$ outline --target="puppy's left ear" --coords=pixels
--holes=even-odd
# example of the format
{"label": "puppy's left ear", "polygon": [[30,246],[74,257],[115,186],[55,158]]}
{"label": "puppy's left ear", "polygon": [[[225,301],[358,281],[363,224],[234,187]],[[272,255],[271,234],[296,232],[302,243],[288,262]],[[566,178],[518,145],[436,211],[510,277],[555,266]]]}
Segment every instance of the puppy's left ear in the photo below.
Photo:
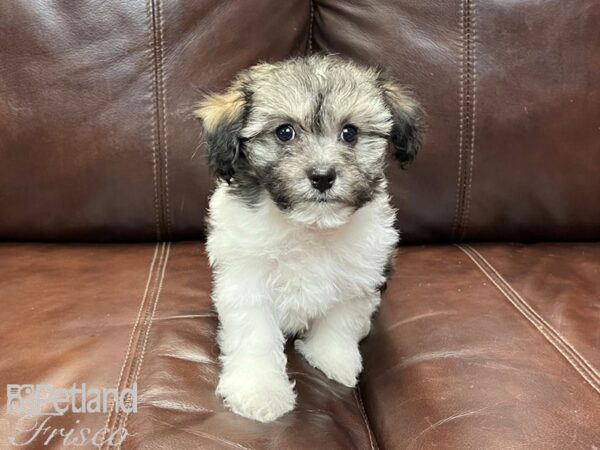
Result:
{"label": "puppy's left ear", "polygon": [[234,175],[243,144],[241,134],[247,113],[247,96],[240,83],[235,83],[226,93],[209,95],[200,103],[199,108],[194,111],[194,115],[202,121],[203,127],[203,136],[208,149],[208,163],[210,168],[218,178],[222,179],[229,183]]}
{"label": "puppy's left ear", "polygon": [[391,140],[394,150],[394,155],[400,163],[401,168],[406,169],[415,157],[421,145],[421,131],[423,119],[423,113],[420,105],[399,85],[394,80],[382,74],[380,76],[380,84],[385,102],[392,114],[392,119],[393,123],[391,133]]}

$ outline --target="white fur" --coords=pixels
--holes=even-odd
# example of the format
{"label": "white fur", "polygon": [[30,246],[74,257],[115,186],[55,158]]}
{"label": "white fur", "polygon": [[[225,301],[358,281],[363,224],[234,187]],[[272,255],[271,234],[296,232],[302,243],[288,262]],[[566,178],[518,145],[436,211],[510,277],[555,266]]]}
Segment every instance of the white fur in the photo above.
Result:
{"label": "white fur", "polygon": [[270,421],[293,409],[295,402],[293,386],[287,375],[284,345],[286,336],[301,333],[303,338],[296,340],[296,348],[310,364],[324,372],[330,378],[352,388],[363,366],[357,343],[370,331],[370,317],[381,299],[377,288],[385,282],[383,271],[397,243],[398,235],[393,226],[395,214],[387,194],[380,194],[354,213],[339,205],[323,204],[308,204],[291,215],[283,214],[266,194],[257,206],[251,207],[232,194],[226,183],[220,183],[210,201],[209,230],[207,249],[214,276],[213,298],[220,320],[219,341],[223,369],[217,392],[234,412],[261,421]]}

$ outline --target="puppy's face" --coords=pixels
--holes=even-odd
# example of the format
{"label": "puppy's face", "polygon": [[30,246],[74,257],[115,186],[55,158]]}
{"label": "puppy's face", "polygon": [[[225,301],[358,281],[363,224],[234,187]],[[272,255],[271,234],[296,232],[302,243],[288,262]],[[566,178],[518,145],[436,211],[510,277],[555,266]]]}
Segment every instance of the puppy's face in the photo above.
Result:
{"label": "puppy's face", "polygon": [[209,165],[216,175],[229,183],[231,190],[252,206],[267,194],[283,212],[295,221],[324,228],[336,227],[346,222],[350,216],[384,188],[384,172],[390,141],[403,167],[413,159],[418,148],[419,107],[399,86],[375,70],[361,67],[333,56],[314,56],[273,64],[260,64],[240,74],[230,89],[224,94],[208,96],[195,113],[203,122],[205,139],[208,147]]}

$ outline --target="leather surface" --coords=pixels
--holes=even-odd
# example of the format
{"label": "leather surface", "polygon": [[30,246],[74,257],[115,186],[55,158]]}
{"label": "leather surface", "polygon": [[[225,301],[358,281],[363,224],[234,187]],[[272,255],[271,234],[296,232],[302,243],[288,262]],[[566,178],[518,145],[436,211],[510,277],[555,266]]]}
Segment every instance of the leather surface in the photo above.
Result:
{"label": "leather surface", "polygon": [[92,240],[96,241],[178,239],[203,236],[203,217],[211,181],[204,162],[204,150],[199,147],[200,130],[191,113],[204,92],[223,88],[238,71],[261,60],[280,59],[306,51],[310,7],[306,1],[257,0],[250,2],[177,1],[143,0],[116,2],[93,0],[70,2],[11,1],[0,1],[0,188],[0,238],[15,240]]}
{"label": "leather surface", "polygon": [[[2,407],[0,448],[18,448],[9,444],[8,437],[15,437],[20,444],[28,441],[32,434],[16,434],[17,427],[30,430],[43,421],[43,417],[35,417],[20,424],[21,416],[6,414],[6,384],[50,384],[55,387],[69,388],[73,383],[99,388],[115,386],[148,277],[148,269],[153,257],[153,245],[116,247],[64,245],[59,247],[45,244],[0,244],[0,308],[2,316],[0,323],[0,341],[2,345],[2,357],[0,361],[0,400]],[[48,425],[57,428],[72,429],[80,419],[80,426],[98,430],[104,426],[105,414],[67,414],[62,417],[52,417]],[[44,438],[40,437],[24,448],[66,448],[59,442],[43,446]]]}
{"label": "leather surface", "polygon": [[[230,2],[156,0],[52,2],[9,0],[0,2],[0,240],[122,241],[196,239],[203,235],[203,217],[211,184],[192,109],[204,92],[223,88],[238,71],[260,60],[276,60],[313,51],[336,52],[365,63],[381,65],[414,90],[428,113],[424,147],[408,172],[390,166],[391,187],[405,243],[487,240],[597,240],[600,236],[600,121],[600,3],[592,0],[501,1],[314,0]],[[73,414],[51,418],[52,428],[126,428],[132,433],[123,449],[303,449],[307,448],[600,449],[600,248],[598,244],[474,245],[402,248],[371,336],[363,343],[365,370],[359,392],[335,385],[289,350],[289,369],[299,395],[297,411],[270,425],[258,424],[228,413],[213,393],[218,374],[215,316],[210,304],[210,275],[200,242],[165,244],[0,244],[0,343],[0,404],[6,405],[6,383],[49,383],[59,388],[84,383],[97,387],[139,386],[139,411],[134,414]],[[18,418],[0,410],[0,448],[15,434]],[[65,448],[58,438],[43,446],[40,439],[25,448]],[[21,424],[31,428],[40,416]]]}
{"label": "leather surface", "polygon": [[428,115],[428,128],[423,149],[407,172],[391,167],[391,188],[399,210],[399,222],[405,242],[480,240],[594,240],[600,237],[600,178],[596,175],[600,162],[600,31],[600,3],[593,0],[575,0],[566,7],[563,0],[509,2],[503,1],[467,1],[316,0],[313,47],[318,50],[341,53],[361,62],[381,65],[414,90]]}
{"label": "leather surface", "polygon": [[[2,357],[0,361],[1,410],[0,421],[0,448],[6,448],[8,437],[14,436],[19,416],[6,413],[6,383],[48,383],[56,387],[69,387],[74,383],[103,388],[138,386],[138,412],[129,414],[71,413],[52,418],[46,426],[70,429],[88,427],[95,431],[107,426],[112,430],[124,425],[131,434],[125,441],[122,449],[304,449],[308,448],[367,449],[372,441],[360,401],[355,391],[332,382],[290,350],[288,369],[296,384],[298,404],[294,412],[272,424],[263,424],[239,417],[226,410],[214,393],[219,372],[215,337],[217,321],[210,302],[210,273],[202,244],[198,242],[170,244],[116,244],[92,245],[0,244],[0,292]],[[67,449],[57,437],[44,446],[45,435],[20,448]],[[26,421],[20,427],[27,430],[43,420],[41,416]],[[16,436],[19,443],[26,442],[33,434],[24,432]]]}
{"label": "leather surface", "polygon": [[261,60],[279,60],[313,50],[336,52],[365,63],[381,65],[414,90],[429,115],[424,147],[409,171],[390,166],[391,188],[405,242],[480,240],[594,240],[600,237],[600,177],[594,175],[600,165],[600,28],[600,4],[593,0],[573,0],[566,9],[562,0],[512,2],[348,0],[309,0],[232,2],[136,0],[128,2],[80,1],[72,3],[9,0],[0,3],[0,164],[0,238],[24,240],[148,240],[197,238],[203,235],[203,218],[211,183],[192,110],[205,91],[222,89],[239,70]]}
{"label": "leather surface", "polygon": [[[49,383],[60,388],[84,382],[93,387],[124,387],[138,383],[138,412],[130,414],[70,414],[52,419],[51,425],[71,429],[77,420],[93,430],[124,425],[130,432],[123,449],[189,449],[195,448],[294,449],[320,448],[359,449],[441,448],[446,449],[592,449],[600,444],[600,378],[599,374],[600,246],[596,244],[499,245],[411,247],[401,249],[371,335],[362,343],[365,366],[360,393],[333,383],[288,349],[288,367],[299,394],[297,410],[274,423],[265,425],[241,418],[225,410],[213,393],[219,371],[215,338],[217,320],[209,302],[210,274],[202,243],[88,245],[10,244],[0,245],[0,306],[4,314],[0,326],[3,356],[0,360],[0,383]],[[18,418],[3,411],[0,417],[0,443],[13,435]],[[31,445],[24,448],[64,448],[58,440],[45,447]],[[4,406],[6,400],[3,388],[0,400]],[[363,415],[363,400],[368,417]]]}
{"label": "leather surface", "polygon": [[365,365],[362,387],[367,413],[381,449],[504,449],[515,448],[538,449],[592,449],[600,445],[600,373],[598,363],[600,355],[600,246],[596,244],[547,244],[530,246],[492,245],[402,248],[397,256],[395,276],[390,281],[372,332],[363,345]]}

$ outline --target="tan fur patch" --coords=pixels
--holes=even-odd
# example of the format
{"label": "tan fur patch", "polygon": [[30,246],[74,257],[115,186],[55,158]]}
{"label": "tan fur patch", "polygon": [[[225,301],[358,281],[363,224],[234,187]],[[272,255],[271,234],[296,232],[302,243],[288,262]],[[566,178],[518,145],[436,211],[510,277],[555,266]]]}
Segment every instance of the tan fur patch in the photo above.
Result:
{"label": "tan fur patch", "polygon": [[405,89],[393,82],[390,81],[383,83],[382,88],[385,90],[388,97],[396,106],[401,108],[407,115],[413,115],[419,113],[419,106],[406,91]]}
{"label": "tan fur patch", "polygon": [[219,124],[224,121],[232,121],[242,113],[244,105],[243,95],[241,91],[237,90],[231,90],[223,94],[217,94],[208,96],[200,103],[199,108],[194,111],[194,115],[203,121],[203,124],[206,131],[210,132],[214,131]]}

